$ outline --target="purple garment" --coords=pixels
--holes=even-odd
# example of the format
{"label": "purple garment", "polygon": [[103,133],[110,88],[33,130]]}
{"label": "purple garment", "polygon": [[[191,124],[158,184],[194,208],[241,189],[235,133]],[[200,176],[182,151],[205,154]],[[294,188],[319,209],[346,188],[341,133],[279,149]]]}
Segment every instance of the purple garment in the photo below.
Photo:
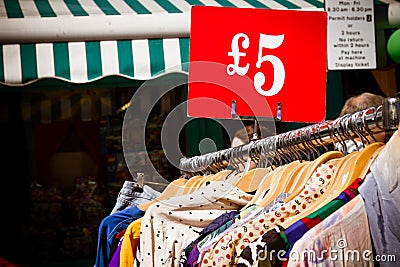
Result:
{"label": "purple garment", "polygon": [[235,218],[240,212],[236,210],[233,210],[223,214],[218,217],[211,223],[205,228],[200,232],[201,237],[204,237],[210,233],[220,228],[222,225]]}
{"label": "purple garment", "polygon": [[[200,236],[195,240],[187,247],[182,255],[181,254],[181,266],[193,266],[198,263],[197,262],[199,254],[200,254],[197,245],[198,242],[204,238],[210,233],[218,229],[222,226],[228,222],[233,220],[239,213],[239,211],[234,210],[223,214],[216,218],[216,219],[200,232]],[[188,258],[185,260],[186,256]]]}
{"label": "purple garment", "polygon": [[109,264],[108,267],[119,267],[120,265],[120,254],[123,238],[121,238],[119,242],[118,247],[117,247]]}
{"label": "purple garment", "polygon": [[193,265],[197,264],[198,256],[199,258],[200,253],[198,249],[197,244],[193,247],[193,248],[188,257],[186,263],[186,265],[191,266],[195,266]]}

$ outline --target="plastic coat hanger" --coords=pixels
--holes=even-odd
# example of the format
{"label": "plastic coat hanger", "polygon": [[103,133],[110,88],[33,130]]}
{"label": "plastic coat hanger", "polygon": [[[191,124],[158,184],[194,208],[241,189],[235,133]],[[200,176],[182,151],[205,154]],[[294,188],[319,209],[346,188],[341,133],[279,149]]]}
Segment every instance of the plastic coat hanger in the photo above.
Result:
{"label": "plastic coat hanger", "polygon": [[[335,167],[337,168],[331,181],[332,184],[328,185],[324,194],[316,201],[307,207],[301,214],[291,217],[281,225],[284,227],[288,227],[292,224],[298,220],[307,216],[316,210],[322,207],[335,198],[343,191],[353,182],[358,178],[365,178],[360,176],[365,169],[369,169],[370,165],[379,153],[376,153],[383,147],[383,143],[375,143],[368,146],[362,150],[358,152],[354,152],[349,154],[344,157],[342,161]],[[354,171],[354,167],[356,167],[356,171]]]}
{"label": "plastic coat hanger", "polygon": [[271,170],[270,168],[256,168],[249,171],[240,178],[233,184],[238,188],[239,188],[245,192],[252,192],[258,189],[264,178]]}
{"label": "plastic coat hanger", "polygon": [[[326,164],[335,166],[336,168],[331,179],[331,184],[326,188],[329,188],[333,183],[332,181],[335,181],[335,177],[341,177],[344,175],[344,171],[347,169],[342,166],[347,166],[347,161],[354,156],[345,155],[345,156],[340,158],[328,160]],[[341,119],[339,118],[333,122],[332,128],[330,128],[330,133],[332,140],[335,140],[335,138],[341,142],[344,147],[346,147],[345,140],[343,137],[342,132],[340,127],[341,123]],[[353,152],[356,153],[358,152]],[[325,189],[328,190],[330,189]]]}
{"label": "plastic coat hanger", "polygon": [[214,176],[211,174],[207,174],[209,175],[205,175],[201,176],[201,175],[190,178],[188,181],[179,193],[178,195],[181,195],[188,194],[198,189],[199,187],[199,183],[204,179],[211,178],[209,177]]}
{"label": "plastic coat hanger", "polygon": [[[270,139],[265,142],[260,144],[261,155],[259,159],[265,162],[264,168],[268,170],[264,176],[261,180],[258,186],[254,197],[247,206],[254,204],[258,201],[260,201],[265,194],[269,191],[272,181],[273,177],[283,170],[287,166],[279,166],[274,168],[271,166],[275,160],[270,161],[269,159],[276,155],[275,152],[271,154],[275,147],[274,145],[273,147],[274,141]],[[262,176],[262,172],[256,174]]]}
{"label": "plastic coat hanger", "polygon": [[[382,150],[383,150],[386,145],[384,144],[376,149],[370,157],[366,163],[365,166],[369,166],[370,167],[373,162],[377,157],[381,151]],[[364,170],[360,173],[359,177],[364,179],[369,171],[369,168],[364,168]]]}
{"label": "plastic coat hanger", "polygon": [[[186,194],[192,190],[191,188],[196,182],[204,177],[204,173],[201,175],[197,175],[190,178],[188,180],[185,184],[185,186],[180,188],[177,193],[176,195],[181,195]],[[203,165],[205,165],[205,159],[203,158],[198,158],[197,161],[203,160],[204,161],[200,163]],[[197,162],[196,163],[197,165]]]}
{"label": "plastic coat hanger", "polygon": [[[334,184],[338,181],[344,177],[347,177],[347,173],[346,173],[349,169],[350,165],[349,163],[356,156],[358,152],[354,152],[352,153],[347,155],[343,157],[329,160],[326,164],[332,165],[336,167],[336,170],[335,170],[331,179],[331,183],[327,186],[326,191],[326,192],[330,190],[330,188],[334,187]],[[345,141],[342,134],[340,130],[340,125],[341,125],[340,121],[336,120],[336,121],[332,123],[334,124],[330,132],[332,140],[336,140],[335,139],[332,135],[336,135],[334,134],[337,133],[337,139],[344,143],[342,144],[345,146]],[[324,197],[320,198],[323,199]]]}
{"label": "plastic coat hanger", "polygon": [[[265,167],[260,167],[253,169],[242,175],[239,179],[234,182],[235,186],[241,189],[246,192],[252,192],[259,189],[260,185],[264,182],[264,179],[268,173],[272,172],[273,170],[271,166],[263,166]],[[269,148],[268,142],[264,144],[268,147],[264,147],[262,143],[256,141],[250,148],[249,156],[253,161],[257,160],[260,161],[262,157],[266,157],[270,154]],[[253,153],[260,155],[257,157],[254,156]]]}
{"label": "plastic coat hanger", "polygon": [[[171,182],[164,190],[159,197],[152,200],[143,204],[136,206],[141,210],[146,211],[148,207],[149,207],[153,204],[170,198],[173,197],[191,193],[198,189],[203,185],[199,183],[198,182],[195,186],[193,181],[193,184],[188,186],[187,183],[189,180],[181,177]],[[196,177],[192,177],[191,179],[196,178],[200,180],[202,178],[206,178],[202,176],[198,176]],[[214,175],[208,175],[207,178],[211,179]]]}
{"label": "plastic coat hanger", "polygon": [[180,191],[181,188],[185,186],[185,185],[188,180],[185,178],[181,177],[171,182],[163,191],[158,198],[156,198],[150,201],[143,204],[137,206],[137,208],[143,211],[146,211],[148,207],[149,207],[153,204],[167,199],[172,197],[177,196]]}
{"label": "plastic coat hanger", "polygon": [[230,156],[225,151],[220,154],[219,154],[215,160],[215,164],[217,164],[219,171],[213,176],[206,179],[203,179],[201,183],[202,186],[209,182],[216,181],[223,181],[235,171],[228,169],[227,168],[229,164],[229,160]]}
{"label": "plastic coat hanger", "polygon": [[303,181],[302,180],[297,178],[302,176],[301,175],[302,172],[304,176],[304,172],[307,168],[307,164],[308,165],[312,163],[308,161],[303,161],[295,167],[288,175],[288,178],[289,182],[287,186],[288,190],[287,190],[291,195],[300,187],[304,187],[304,186],[301,182],[301,184],[298,183]]}
{"label": "plastic coat hanger", "polygon": [[246,192],[252,192],[256,190],[262,181],[265,176],[270,170],[266,168],[257,168],[250,170],[248,170],[252,162],[257,166],[259,158],[252,154],[259,153],[259,152],[256,148],[257,143],[253,141],[250,145],[247,153],[248,157],[244,171],[233,176],[226,180],[242,190]]}
{"label": "plastic coat hanger", "polygon": [[[198,175],[193,177],[189,179],[184,188],[181,190],[180,195],[187,194],[197,190],[197,189],[203,180],[208,179],[211,177],[213,172],[218,172],[218,166],[214,164],[214,162],[209,155],[203,155],[202,157],[196,158],[196,159],[193,163],[193,165],[198,166],[196,165],[203,166],[202,175]],[[193,169],[194,169],[194,166],[189,166]]]}
{"label": "plastic coat hanger", "polygon": [[205,185],[209,182],[214,181],[222,180],[230,173],[225,170],[224,171],[225,166],[223,162],[225,158],[223,154],[221,153],[217,153],[214,158],[210,161],[206,156],[202,158],[203,160],[200,164],[204,166],[208,164],[208,165],[205,169],[206,171],[217,172],[214,174],[210,174],[192,178],[186,183],[186,187],[188,187],[183,190],[183,194],[186,194],[191,193],[195,191],[199,188]]}
{"label": "plastic coat hanger", "polygon": [[[329,194],[327,193],[328,189],[326,187],[325,189],[325,194],[313,203],[309,204],[306,209],[301,212],[300,214],[292,216],[286,219],[282,224],[282,226],[286,228],[298,220],[308,215],[318,208],[318,202],[319,200],[319,204],[325,195]],[[334,165],[337,170],[341,166],[347,162],[343,159],[346,157],[354,157],[353,152],[352,155],[347,155],[347,156],[330,159],[329,161],[325,162],[325,164]],[[286,203],[293,199],[293,198],[297,196],[302,192],[304,188],[305,183],[301,188],[297,195],[293,194],[289,197],[291,198],[285,200]],[[331,183],[333,183],[333,178],[331,178]],[[308,176],[309,178],[312,176]]]}
{"label": "plastic coat hanger", "polygon": [[211,176],[207,176],[200,180],[198,187],[201,187],[206,185],[214,181],[223,181],[232,171],[233,170],[221,169],[226,167],[225,166],[223,162],[219,162],[221,170],[215,174]]}
{"label": "plastic coat hanger", "polygon": [[[197,190],[199,185],[195,186],[194,185],[196,182],[205,177],[202,175],[198,175],[188,179],[181,177],[171,182],[163,191],[160,196],[150,201],[143,204],[136,206],[141,210],[146,211],[152,204],[168,199],[172,197],[179,196],[184,194],[188,191],[192,192],[196,190],[196,188]],[[187,184],[190,181],[189,187]]]}
{"label": "plastic coat hanger", "polygon": [[323,154],[315,160],[308,163],[298,172],[299,173],[290,179],[294,179],[295,180],[291,183],[298,185],[295,189],[287,199],[285,199],[285,203],[291,200],[301,193],[304,188],[305,185],[315,171],[320,165],[329,161],[333,159],[335,159],[343,157],[343,153],[342,153],[338,151],[328,151]]}
{"label": "plastic coat hanger", "polygon": [[276,180],[273,179],[278,176],[279,176],[280,171],[281,173],[286,166],[287,168],[286,164],[285,166],[279,166],[274,170],[266,174],[256,192],[253,198],[246,206],[249,206],[253,204],[259,204],[264,196],[268,193],[271,188],[272,183]]}
{"label": "plastic coat hanger", "polygon": [[[231,157],[231,162],[234,167],[235,167],[236,171],[231,173],[231,174],[226,177],[226,181],[232,184],[236,184],[241,178],[245,173],[244,171],[240,171],[240,166],[245,167],[246,162],[247,164],[247,158],[246,161],[243,159],[244,153],[241,146],[236,151],[232,152]],[[250,156],[249,159],[251,160]]]}
{"label": "plastic coat hanger", "polygon": [[215,174],[210,177],[206,177],[203,179],[202,180],[200,186],[203,186],[210,182],[217,181],[224,181],[227,176],[233,171],[231,170],[224,170]]}
{"label": "plastic coat hanger", "polygon": [[[384,144],[382,143],[376,143],[367,147],[369,149],[365,148],[360,152],[354,152],[341,158],[329,160],[326,164],[331,164],[336,166],[336,169],[334,173],[330,184],[325,188],[325,194],[309,206],[300,214],[292,217],[285,221],[282,226],[287,227],[289,226],[299,219],[304,217],[326,204],[330,201],[335,198],[353,182],[357,178],[369,168],[369,164],[373,161],[372,157],[376,157],[376,150]],[[341,133],[339,130],[338,134],[340,139]],[[333,130],[330,134],[335,133]],[[333,136],[331,135],[332,140],[334,140]]]}
{"label": "plastic coat hanger", "polygon": [[284,192],[289,182],[288,179],[286,179],[288,175],[293,169],[296,166],[300,163],[299,161],[295,161],[288,164],[283,167],[281,172],[273,173],[276,175],[273,175],[272,179],[272,183],[270,189],[266,195],[258,202],[259,206],[264,207],[268,206],[272,201],[278,197],[278,195]]}
{"label": "plastic coat hanger", "polygon": [[272,183],[269,190],[267,194],[256,202],[259,206],[266,207],[282,193],[288,193],[289,188],[290,189],[292,173],[296,172],[304,166],[300,161],[297,160],[283,166],[282,171],[281,171],[272,177]]}
{"label": "plastic coat hanger", "polygon": [[349,158],[346,167],[342,169],[339,175],[338,184],[335,184],[333,189],[340,192],[344,190],[352,183],[353,183],[356,178],[360,178],[365,179],[361,175],[366,172],[369,168],[374,158],[379,154],[374,152],[385,144],[380,142],[376,142],[367,146],[356,154],[353,158]]}

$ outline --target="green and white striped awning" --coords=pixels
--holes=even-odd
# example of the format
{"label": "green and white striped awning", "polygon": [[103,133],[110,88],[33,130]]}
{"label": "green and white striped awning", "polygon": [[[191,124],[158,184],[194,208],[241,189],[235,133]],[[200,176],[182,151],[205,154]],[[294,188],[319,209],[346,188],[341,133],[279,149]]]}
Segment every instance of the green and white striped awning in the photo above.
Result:
{"label": "green and white striped awning", "polygon": [[93,81],[106,76],[117,75],[138,80],[146,80],[166,72],[187,72],[187,64],[189,56],[189,38],[166,38],[164,39],[122,40],[104,41],[68,42],[46,43],[8,44],[1,45],[0,56],[0,82],[9,85],[22,85],[46,78],[56,78],[76,83],[83,83]]}
{"label": "green and white striped awning", "polygon": [[22,85],[46,78],[56,78],[75,83],[84,83],[112,75],[119,75],[138,80],[147,80],[167,72],[187,72],[189,49],[190,10],[193,5],[280,9],[324,9],[323,0],[0,0],[0,83],[10,85]]}

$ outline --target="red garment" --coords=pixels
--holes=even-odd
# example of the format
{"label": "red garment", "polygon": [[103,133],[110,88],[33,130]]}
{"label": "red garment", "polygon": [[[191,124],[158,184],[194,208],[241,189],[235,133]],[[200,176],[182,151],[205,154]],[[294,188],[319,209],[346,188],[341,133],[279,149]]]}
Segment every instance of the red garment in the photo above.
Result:
{"label": "red garment", "polygon": [[116,234],[115,238],[120,239],[123,237],[126,231],[126,229],[121,230],[118,234]]}

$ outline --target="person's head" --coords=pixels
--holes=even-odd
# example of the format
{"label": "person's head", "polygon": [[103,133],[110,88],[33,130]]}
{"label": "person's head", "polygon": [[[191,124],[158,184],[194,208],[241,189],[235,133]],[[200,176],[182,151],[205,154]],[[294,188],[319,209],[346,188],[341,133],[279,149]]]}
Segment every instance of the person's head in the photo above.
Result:
{"label": "person's head", "polygon": [[382,103],[384,99],[384,97],[370,93],[366,92],[368,93],[362,93],[362,94],[351,97],[345,101],[344,105],[341,110],[340,115],[341,116],[348,114],[350,114],[366,109],[370,107],[382,105]]}
{"label": "person's head", "polygon": [[[340,116],[343,116],[347,114],[351,114],[368,108],[371,107],[382,105],[384,98],[382,96],[366,92],[349,98],[345,102],[340,113]],[[374,134],[376,141],[381,142],[385,142],[385,132],[380,132],[382,133],[378,133]],[[368,139],[373,142],[373,139],[369,137]]]}
{"label": "person's head", "polygon": [[[253,124],[246,126],[236,131],[231,143],[231,147],[234,147],[249,143],[253,138],[254,132],[254,124]],[[263,126],[258,125],[257,130],[257,134],[258,138],[262,137],[263,138],[271,135],[271,131],[267,128]]]}

